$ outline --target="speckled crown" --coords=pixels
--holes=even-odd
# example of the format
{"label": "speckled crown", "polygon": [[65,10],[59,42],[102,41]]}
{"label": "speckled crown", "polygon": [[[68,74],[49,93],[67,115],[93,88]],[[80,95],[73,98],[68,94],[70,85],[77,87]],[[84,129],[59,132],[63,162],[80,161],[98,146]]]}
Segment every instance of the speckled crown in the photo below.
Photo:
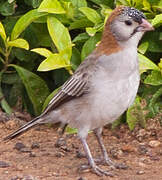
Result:
{"label": "speckled crown", "polygon": [[143,22],[142,21],[142,18],[146,19],[145,15],[143,14],[144,13],[132,7],[123,7],[123,13],[124,15],[128,15],[130,17],[135,21],[139,23]]}

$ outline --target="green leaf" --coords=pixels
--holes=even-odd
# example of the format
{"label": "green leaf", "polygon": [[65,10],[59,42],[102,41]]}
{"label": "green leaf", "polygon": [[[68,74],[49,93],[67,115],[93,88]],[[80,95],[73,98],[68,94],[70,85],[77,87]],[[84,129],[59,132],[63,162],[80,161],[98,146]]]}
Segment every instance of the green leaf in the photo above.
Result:
{"label": "green leaf", "polygon": [[152,112],[154,116],[158,113],[162,111],[162,105],[161,100],[159,104],[158,104],[157,100],[158,102],[158,98],[160,100],[161,95],[162,97],[162,87],[160,87],[155,93],[154,95],[153,93],[151,100],[150,98],[149,108],[151,112]]}
{"label": "green leaf", "polygon": [[48,105],[49,103],[58,91],[59,91],[60,87],[56,89],[50,94],[49,95],[46,99],[43,105],[43,106],[42,113]]}
{"label": "green leaf", "polygon": [[160,71],[152,71],[150,75],[149,75],[145,78],[144,83],[147,84],[154,85],[155,86],[162,85],[162,76]]}
{"label": "green leaf", "polygon": [[65,12],[65,11],[58,0],[43,0],[43,2],[41,3],[39,8],[38,9],[39,12],[45,12],[57,14],[64,14]]}
{"label": "green leaf", "polygon": [[83,18],[76,20],[70,24],[69,30],[78,29],[89,27],[94,25],[92,22],[87,19]]}
{"label": "green leaf", "polygon": [[39,65],[38,70],[39,71],[47,71],[61,68],[70,67],[70,65],[67,65],[64,59],[63,58],[62,54],[52,54],[47,58]]}
{"label": "green leaf", "polygon": [[0,35],[5,42],[6,39],[6,35],[4,27],[2,23],[0,21]]}
{"label": "green leaf", "polygon": [[73,47],[72,51],[71,64],[71,65],[74,70],[76,70],[79,65],[80,65],[81,61],[81,56],[79,50],[77,48]]}
{"label": "green leaf", "polygon": [[26,89],[28,95],[32,103],[34,109],[35,115],[39,115],[41,113],[42,107],[43,104],[46,98],[49,94],[49,90],[44,80],[42,79],[37,75],[19,66],[11,64],[10,66],[14,67],[18,73],[18,74],[22,81]]}
{"label": "green leaf", "polygon": [[[10,115],[12,112],[12,110],[9,105],[4,96],[3,91],[2,93],[1,82],[0,84],[0,103],[2,108],[6,113]],[[2,80],[3,70],[2,72],[1,70],[0,75],[0,83]]]}
{"label": "green leaf", "polygon": [[47,22],[49,33],[51,37],[59,52],[64,51],[66,50],[67,56],[66,62],[67,61],[68,61],[70,65],[70,60],[72,52],[72,47],[71,38],[67,28],[57,19],[55,17],[49,16],[47,20]]}
{"label": "green leaf", "polygon": [[162,58],[161,58],[159,63],[158,64],[159,68],[162,69]]}
{"label": "green leaf", "polygon": [[143,9],[147,11],[151,11],[151,7],[150,3],[146,0],[143,0],[143,4],[144,8]]}
{"label": "green leaf", "polygon": [[143,39],[143,42],[147,41],[149,43],[149,47],[148,47],[147,51],[155,52],[158,53],[156,52],[161,53],[162,51],[162,47],[160,39],[160,32],[156,31],[152,31],[154,32],[150,32],[146,33]]}
{"label": "green leaf", "polygon": [[158,14],[160,15],[156,15],[154,19],[152,21],[152,25],[155,26],[160,26],[162,23],[162,14]]}
{"label": "green leaf", "polygon": [[7,2],[2,2],[4,3],[0,4],[0,13],[4,16],[9,16],[14,14],[15,10],[15,2],[9,3],[6,1]]}
{"label": "green leaf", "polygon": [[45,48],[37,48],[33,49],[30,51],[35,52],[47,58],[51,55],[52,55],[52,52]]}
{"label": "green leaf", "polygon": [[6,84],[10,84],[11,85],[17,83],[19,79],[19,77],[16,72],[12,72],[14,73],[3,73],[2,79],[1,82]]}
{"label": "green leaf", "polygon": [[25,0],[25,3],[28,5],[33,7],[34,8],[40,7],[39,6],[42,1],[43,0]]}
{"label": "green leaf", "polygon": [[138,48],[138,50],[141,54],[145,54],[146,50],[147,51],[149,44],[148,42],[144,42],[140,44]]}
{"label": "green leaf", "polygon": [[72,3],[74,7],[78,8],[82,7],[86,7],[87,5],[87,4],[86,0],[71,0]]}
{"label": "green leaf", "polygon": [[[39,57],[38,56],[37,54],[30,51],[28,51],[24,49],[20,48],[22,49],[18,48],[15,48],[13,51],[13,53],[16,57],[18,60],[23,61],[22,66],[26,65],[25,64],[26,61],[28,65],[28,67],[30,66],[33,66],[35,64],[32,64],[35,59]],[[32,67],[31,71],[33,68],[34,67]],[[30,68],[28,68],[26,68],[28,69]]]}
{"label": "green leaf", "polygon": [[23,39],[19,38],[20,39],[16,39],[12,41],[7,42],[8,44],[8,46],[22,48],[28,50],[29,50],[29,45],[27,41]]}
{"label": "green leaf", "polygon": [[62,2],[63,4],[63,6],[66,12],[66,14],[65,14],[68,19],[74,19],[75,9],[72,3],[70,2]]}
{"label": "green leaf", "polygon": [[87,27],[86,30],[86,31],[89,35],[90,36],[94,36],[97,31],[96,29],[91,27]]}
{"label": "green leaf", "polygon": [[76,128],[72,128],[69,126],[67,126],[65,131],[69,134],[74,134],[78,133],[78,129]]}
{"label": "green leaf", "polygon": [[146,123],[144,118],[142,109],[141,108],[139,96],[138,98],[137,96],[132,106],[128,108],[126,115],[127,122],[130,130],[132,130],[136,127],[134,126],[139,122],[144,128],[146,124]]}
{"label": "green leaf", "polygon": [[142,74],[142,73],[147,71],[149,69],[160,71],[160,68],[149,59],[145,56],[139,53],[138,52],[139,64],[140,74]]}
{"label": "green leaf", "polygon": [[81,55],[82,62],[95,48],[97,43],[100,41],[101,37],[101,33],[98,33],[94,36],[89,38],[85,43],[82,48]]}
{"label": "green leaf", "polygon": [[78,9],[89,19],[89,20],[95,24],[97,24],[101,22],[102,22],[102,20],[100,16],[98,13],[96,13],[98,12],[93,9],[88,7],[82,7]]}
{"label": "green leaf", "polygon": [[41,13],[36,10],[38,9],[33,9],[35,10],[32,10],[26,13],[25,15],[21,16],[21,17],[17,22],[14,27],[11,34],[11,40],[15,40],[25,29],[26,27],[36,19],[42,16],[44,16],[48,14],[46,13]]}
{"label": "green leaf", "polygon": [[89,39],[89,35],[86,33],[80,33],[82,34],[78,34],[72,41],[73,43],[78,42],[84,42]]}

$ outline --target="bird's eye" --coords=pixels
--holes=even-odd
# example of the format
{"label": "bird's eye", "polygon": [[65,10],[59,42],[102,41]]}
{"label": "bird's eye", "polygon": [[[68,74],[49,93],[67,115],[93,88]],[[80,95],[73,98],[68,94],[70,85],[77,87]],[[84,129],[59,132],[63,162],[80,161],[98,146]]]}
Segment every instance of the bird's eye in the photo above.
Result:
{"label": "bird's eye", "polygon": [[126,19],[125,24],[129,26],[132,25],[132,21],[128,20],[127,21]]}

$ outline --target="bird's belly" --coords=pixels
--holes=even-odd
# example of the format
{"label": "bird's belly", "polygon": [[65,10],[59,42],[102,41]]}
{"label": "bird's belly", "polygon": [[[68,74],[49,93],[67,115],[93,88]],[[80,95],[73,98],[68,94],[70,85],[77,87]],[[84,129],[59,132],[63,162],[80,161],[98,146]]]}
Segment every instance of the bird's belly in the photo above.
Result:
{"label": "bird's belly", "polygon": [[111,81],[106,82],[102,81],[103,83],[103,85],[99,86],[103,88],[98,90],[95,95],[93,106],[95,118],[96,119],[98,118],[97,123],[98,121],[98,125],[105,125],[105,124],[113,122],[116,119],[132,104],[134,100],[138,89],[139,83],[139,76],[138,72],[135,72],[127,78],[121,79],[119,77],[119,80],[115,82]]}

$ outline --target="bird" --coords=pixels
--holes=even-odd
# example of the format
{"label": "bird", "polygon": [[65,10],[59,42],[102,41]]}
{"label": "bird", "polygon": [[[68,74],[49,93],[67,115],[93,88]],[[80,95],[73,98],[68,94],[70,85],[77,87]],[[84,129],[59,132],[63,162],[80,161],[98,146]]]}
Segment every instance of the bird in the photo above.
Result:
{"label": "bird", "polygon": [[106,124],[111,123],[124,113],[133,103],[138,90],[140,80],[137,48],[138,44],[145,32],[154,30],[153,26],[147,21],[145,15],[140,11],[134,7],[122,6],[117,6],[106,21],[100,43],[96,47],[91,54],[88,55],[85,59],[78,67],[71,77],[65,82],[51,100],[42,114],[27,123],[11,134],[4,138],[5,141],[13,139],[36,125],[43,123],[51,122],[55,124],[60,122],[62,127],[64,127],[68,124],[72,127],[78,129],[78,136],[83,146],[83,148],[87,157],[89,166],[93,172],[99,175],[111,175],[111,172],[106,171],[99,167],[92,155],[87,142],[87,138],[89,131],[93,131],[96,136],[98,142],[101,149],[103,158],[102,161],[111,166],[117,167],[115,163],[110,159],[107,152],[102,139],[102,132],[103,128]]}

